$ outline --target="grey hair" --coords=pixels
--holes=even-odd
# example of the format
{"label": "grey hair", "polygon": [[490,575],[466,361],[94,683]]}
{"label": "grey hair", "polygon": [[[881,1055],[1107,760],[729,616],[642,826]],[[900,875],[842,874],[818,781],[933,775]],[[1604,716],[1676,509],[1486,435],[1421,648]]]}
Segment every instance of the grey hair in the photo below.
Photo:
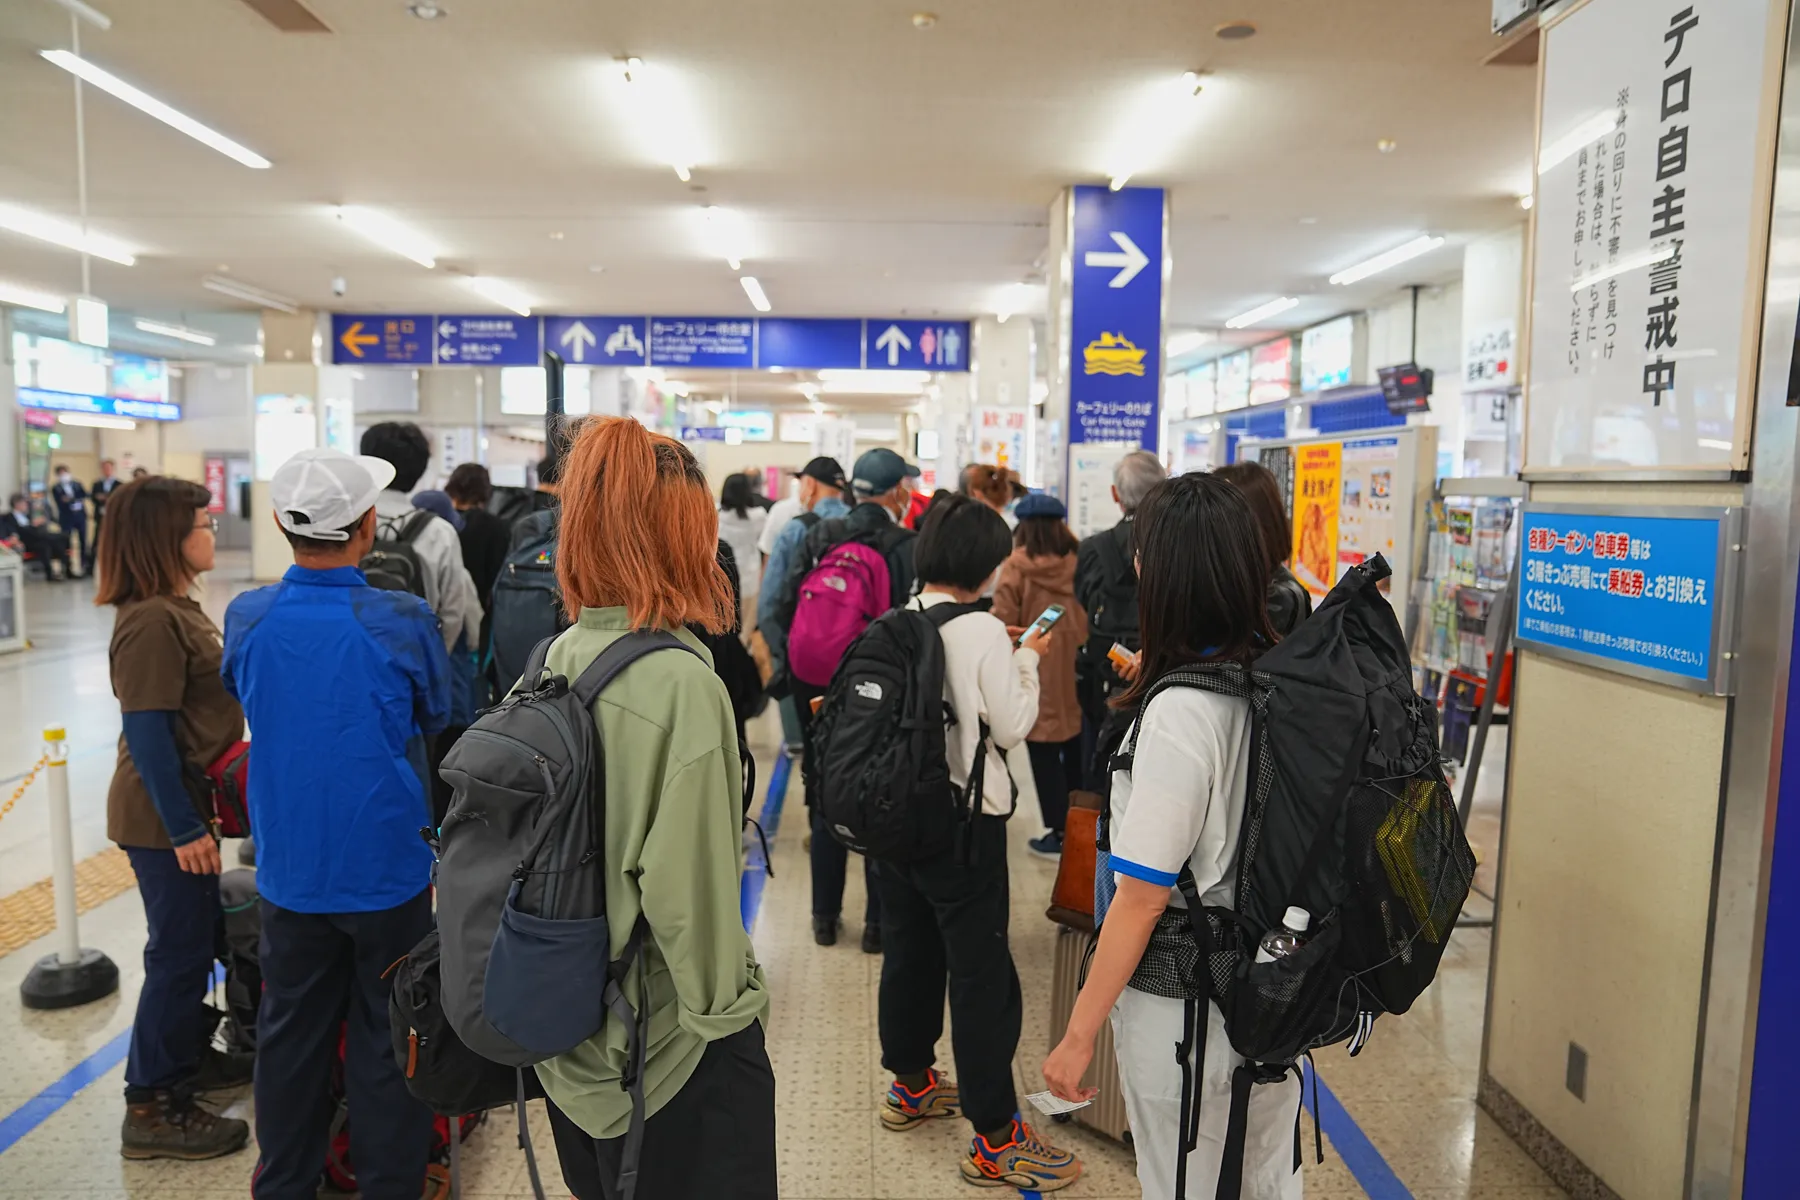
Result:
{"label": "grey hair", "polygon": [[1127,514],[1133,513],[1152,489],[1167,478],[1166,471],[1156,454],[1145,450],[1138,450],[1125,455],[1114,467],[1113,480],[1121,506]]}

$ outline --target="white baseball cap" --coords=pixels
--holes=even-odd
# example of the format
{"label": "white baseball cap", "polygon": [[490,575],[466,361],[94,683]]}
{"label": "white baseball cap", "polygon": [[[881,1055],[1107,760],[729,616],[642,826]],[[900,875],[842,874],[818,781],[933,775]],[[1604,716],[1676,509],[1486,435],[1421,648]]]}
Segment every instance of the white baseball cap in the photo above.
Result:
{"label": "white baseball cap", "polygon": [[271,500],[281,527],[297,535],[323,541],[348,542],[346,530],[374,505],[378,496],[395,477],[396,468],[384,459],[368,456],[352,456],[330,448],[313,448],[296,453],[278,468],[270,484]]}

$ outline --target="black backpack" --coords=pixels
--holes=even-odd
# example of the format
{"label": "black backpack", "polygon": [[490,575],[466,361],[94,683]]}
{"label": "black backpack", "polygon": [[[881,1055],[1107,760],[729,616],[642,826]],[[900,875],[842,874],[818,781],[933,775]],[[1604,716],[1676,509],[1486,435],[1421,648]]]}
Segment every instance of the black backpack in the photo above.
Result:
{"label": "black backpack", "polygon": [[553,509],[530,514],[515,525],[507,557],[493,586],[490,604],[490,649],[494,682],[502,694],[523,676],[534,647],[568,627],[556,578],[555,558],[558,533],[558,511]]}
{"label": "black backpack", "polygon": [[816,774],[823,819],[838,841],[869,858],[906,863],[965,848],[973,816],[980,811],[988,732],[983,722],[967,789],[958,789],[951,780],[946,755],[946,727],[956,720],[944,698],[944,651],[939,631],[946,622],[983,606],[942,603],[923,610],[893,609],[874,620],[848,648],[825,694],[813,727],[816,756],[809,753],[803,767],[810,781]]}
{"label": "black backpack", "polygon": [[[1188,1074],[1188,1049],[1204,1063],[1206,1027],[1200,997],[1218,1004],[1231,1046],[1248,1061],[1234,1073],[1228,1132],[1217,1195],[1222,1200],[1239,1197],[1249,1096],[1255,1084],[1281,1082],[1314,1049],[1346,1040],[1358,1054],[1379,1015],[1404,1013],[1430,983],[1471,886],[1475,863],[1441,766],[1435,710],[1413,691],[1410,659],[1400,627],[1377,585],[1392,573],[1380,555],[1349,571],[1309,619],[1247,670],[1235,664],[1191,666],[1162,676],[1146,695],[1145,704],[1168,687],[1192,687],[1248,698],[1252,708],[1251,771],[1239,840],[1234,908],[1204,906],[1191,872],[1185,866],[1177,880],[1198,954],[1191,979],[1183,1046],[1183,1129],[1197,1130],[1198,1095]],[[1313,918],[1302,947],[1270,964],[1253,961],[1262,936],[1278,926],[1288,906],[1304,908]],[[1130,770],[1136,728],[1115,767]],[[1177,1168],[1178,1197],[1185,1187],[1185,1151]]]}
{"label": "black backpack", "polygon": [[422,598],[426,597],[424,565],[414,543],[428,523],[438,518],[429,511],[419,510],[405,517],[384,519],[378,523],[376,541],[359,565],[370,586],[382,589],[409,592]]}
{"label": "black backpack", "polygon": [[[523,674],[531,683],[479,717],[446,756],[440,771],[455,793],[437,836],[426,833],[436,853],[438,988],[436,1000],[448,1025],[469,1050],[496,1063],[525,1068],[569,1051],[599,1033],[609,1019],[625,1023],[629,1065],[622,1084],[632,1097],[632,1115],[621,1169],[620,1194],[632,1200],[646,1111],[642,1075],[647,1035],[647,1008],[634,1013],[623,987],[648,930],[640,915],[619,958],[612,959],[605,893],[606,874],[604,749],[592,714],[593,703],[608,684],[634,661],[661,650],[696,653],[671,633],[642,631],[624,634],[607,647],[573,684],[560,675],[541,679],[550,641],[538,644]],[[410,1027],[419,1028],[419,1000],[411,1000]],[[439,1083],[428,1078],[415,1087],[436,1089]],[[430,938],[417,951],[428,960]]]}

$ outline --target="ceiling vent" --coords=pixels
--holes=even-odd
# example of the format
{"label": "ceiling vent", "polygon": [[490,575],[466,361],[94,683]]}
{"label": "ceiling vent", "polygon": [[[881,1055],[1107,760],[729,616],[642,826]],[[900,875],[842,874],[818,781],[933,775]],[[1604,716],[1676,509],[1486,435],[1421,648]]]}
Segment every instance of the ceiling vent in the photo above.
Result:
{"label": "ceiling vent", "polygon": [[244,4],[284,33],[331,33],[328,26],[299,0],[241,0]]}

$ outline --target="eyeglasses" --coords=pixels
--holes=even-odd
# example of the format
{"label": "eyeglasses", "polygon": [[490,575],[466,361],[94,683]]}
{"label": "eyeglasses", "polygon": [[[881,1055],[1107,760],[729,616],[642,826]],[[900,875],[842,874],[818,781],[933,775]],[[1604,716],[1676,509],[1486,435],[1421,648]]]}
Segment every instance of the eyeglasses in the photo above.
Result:
{"label": "eyeglasses", "polygon": [[192,527],[194,531],[206,530],[216,535],[219,530],[219,523],[217,518],[209,516],[205,519],[204,523],[197,524]]}

